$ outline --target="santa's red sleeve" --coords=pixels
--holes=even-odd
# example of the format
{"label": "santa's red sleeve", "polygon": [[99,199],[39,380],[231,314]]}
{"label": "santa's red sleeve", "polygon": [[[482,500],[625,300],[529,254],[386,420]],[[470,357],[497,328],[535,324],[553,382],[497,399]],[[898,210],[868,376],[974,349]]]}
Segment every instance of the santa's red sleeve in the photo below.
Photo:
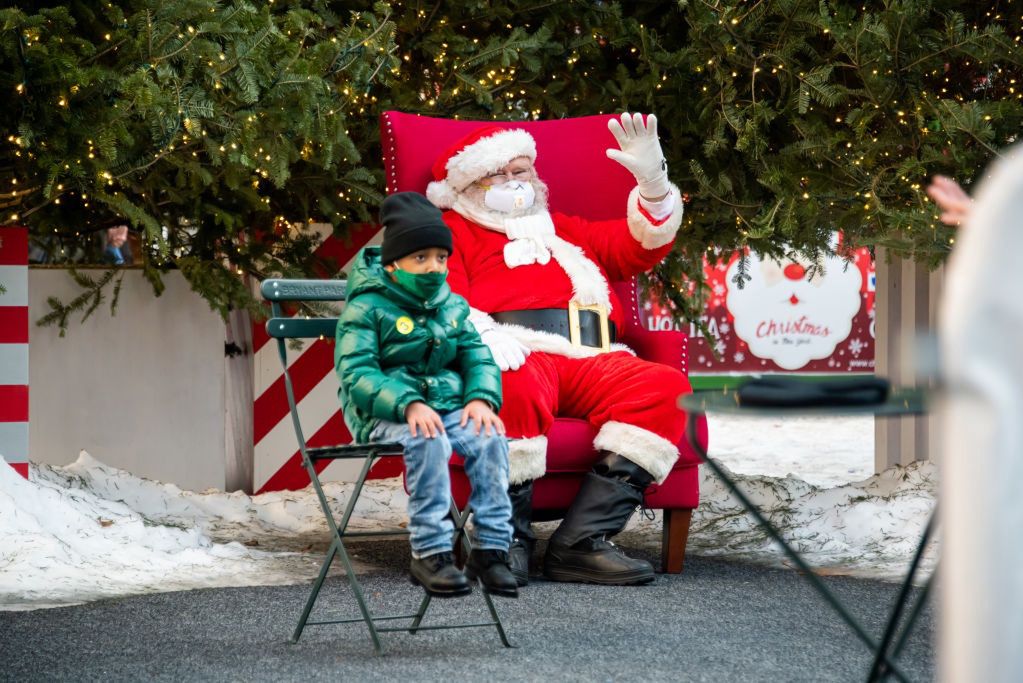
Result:
{"label": "santa's red sleeve", "polygon": [[626,280],[649,270],[658,263],[669,253],[682,220],[683,206],[678,189],[672,184],[670,195],[675,200],[671,214],[657,221],[641,206],[638,187],[629,194],[626,219],[602,221],[589,221],[576,217],[569,218],[564,222],[559,221],[559,227],[571,232],[574,240],[586,245],[598,259],[612,281]]}

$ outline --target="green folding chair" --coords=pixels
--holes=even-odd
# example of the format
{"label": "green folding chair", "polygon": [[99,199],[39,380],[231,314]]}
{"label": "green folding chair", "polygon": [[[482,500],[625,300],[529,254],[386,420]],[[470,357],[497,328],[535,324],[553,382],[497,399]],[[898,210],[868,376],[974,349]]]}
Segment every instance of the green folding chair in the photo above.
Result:
{"label": "green folding chair", "polygon": [[[271,303],[272,317],[265,323],[268,336],[276,339],[283,368],[288,403],[303,462],[326,518],[333,539],[290,642],[297,642],[306,626],[365,622],[376,653],[383,653],[379,633],[406,631],[411,634],[424,630],[495,627],[504,647],[512,647],[490,595],[480,589],[492,621],[452,624],[423,624],[432,597],[427,593],[414,613],[393,615],[374,615],[370,610],[345,545],[345,538],[376,536],[409,535],[406,529],[360,532],[347,532],[347,527],[371,467],[382,457],[403,455],[401,444],[385,443],[354,444],[309,448],[304,437],[287,362],[286,349],[288,339],[334,338],[337,322],[337,317],[289,317],[283,312],[282,302],[340,302],[346,300],[346,280],[315,280],[267,279],[261,285],[262,296]],[[336,557],[340,558],[361,616],[355,618],[308,621],[331,565]],[[329,506],[315,467],[316,462],[342,459],[363,460],[362,467],[340,521],[336,520]],[[451,514],[455,528],[455,544],[460,544],[466,556],[471,549],[471,542],[465,526],[470,510],[459,511],[452,497]],[[378,626],[379,622],[393,622],[399,620],[412,620],[405,626]]]}

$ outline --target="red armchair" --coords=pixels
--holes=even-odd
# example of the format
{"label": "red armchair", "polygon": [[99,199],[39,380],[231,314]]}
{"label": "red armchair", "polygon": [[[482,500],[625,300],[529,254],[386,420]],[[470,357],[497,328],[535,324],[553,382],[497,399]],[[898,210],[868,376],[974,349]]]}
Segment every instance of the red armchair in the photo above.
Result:
{"label": "red armchair", "polygon": [[[610,116],[592,116],[580,118],[506,123],[508,127],[526,129],[536,140],[538,152],[536,167],[539,175],[549,186],[552,209],[597,220],[624,216],[627,196],[636,183],[626,169],[605,157],[605,149],[614,142],[606,126]],[[387,111],[381,118],[381,134],[388,192],[411,191],[425,192],[434,159],[449,146],[479,126],[496,122],[440,119]],[[577,493],[583,476],[597,459],[592,443],[595,433],[586,421],[559,417],[548,435],[547,474],[534,482],[533,500],[534,520],[559,518]],[[648,508],[663,509],[662,571],[677,574],[682,568],[691,515],[699,500],[698,471],[699,457],[685,441],[679,444],[681,455],[664,484],[649,486],[644,499]],[[643,358],[687,370],[687,335],[677,331],[648,331],[641,322],[639,293],[635,282],[612,283],[623,305],[628,307],[626,326],[618,338]],[[452,489],[459,507],[464,506],[470,489],[459,457],[454,457],[451,464]],[[700,417],[699,436],[705,445],[707,439],[706,422]],[[594,182],[601,183],[596,192]]]}

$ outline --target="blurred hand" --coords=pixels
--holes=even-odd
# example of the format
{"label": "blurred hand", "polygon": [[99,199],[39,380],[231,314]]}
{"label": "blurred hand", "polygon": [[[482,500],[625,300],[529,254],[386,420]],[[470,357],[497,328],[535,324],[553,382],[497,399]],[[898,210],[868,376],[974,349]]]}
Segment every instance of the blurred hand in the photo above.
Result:
{"label": "blurred hand", "polygon": [[476,436],[480,434],[481,429],[485,428],[486,437],[494,434],[505,435],[505,428],[503,422],[485,401],[477,399],[467,403],[463,409],[460,424],[464,428],[470,419],[474,422]]}
{"label": "blurred hand", "polygon": [[109,244],[116,248],[120,248],[127,240],[128,236],[128,225],[120,225],[107,229],[107,240]]}
{"label": "blurred hand", "polygon": [[636,179],[642,196],[647,200],[658,201],[666,197],[670,190],[667,174],[667,165],[657,136],[657,119],[653,114],[647,115],[645,124],[642,114],[622,113],[620,120],[612,119],[607,123],[621,150],[607,149],[605,155],[622,165],[632,173]]}
{"label": "blurred hand", "polygon": [[942,211],[939,219],[947,225],[956,226],[962,224],[969,214],[972,201],[968,194],[953,179],[939,175],[933,177],[931,185],[926,190],[928,195]]}
{"label": "blurred hand", "polygon": [[406,408],[405,417],[413,437],[417,436],[417,428],[425,438],[434,438],[439,434],[445,433],[443,422],[438,414],[426,404],[420,401],[415,401]]}

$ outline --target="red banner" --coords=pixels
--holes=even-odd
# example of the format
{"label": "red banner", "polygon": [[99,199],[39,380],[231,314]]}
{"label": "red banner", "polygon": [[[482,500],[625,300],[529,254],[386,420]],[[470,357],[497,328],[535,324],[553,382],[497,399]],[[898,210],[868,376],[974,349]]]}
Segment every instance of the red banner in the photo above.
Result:
{"label": "red banner", "polygon": [[[705,275],[711,293],[702,319],[711,334],[709,339],[701,336],[695,323],[688,326],[690,374],[745,374],[783,372],[813,373],[874,372],[874,315],[875,277],[872,259],[867,249],[860,249],[851,263],[837,257],[824,258],[821,268],[815,270],[812,263],[798,259],[775,261],[750,253],[747,262],[747,279],[739,277],[739,257],[734,253],[728,260],[705,264]],[[647,304],[647,324],[650,329],[669,329],[674,325],[670,312],[655,301]]]}

